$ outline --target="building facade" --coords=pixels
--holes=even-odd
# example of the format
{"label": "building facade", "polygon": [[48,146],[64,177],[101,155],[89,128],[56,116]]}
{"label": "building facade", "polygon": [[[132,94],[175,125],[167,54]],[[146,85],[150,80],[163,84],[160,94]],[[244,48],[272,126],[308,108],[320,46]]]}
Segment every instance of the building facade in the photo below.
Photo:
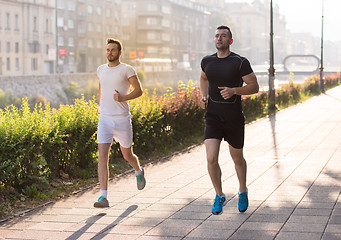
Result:
{"label": "building facade", "polygon": [[190,70],[194,67],[200,66],[200,60],[207,52],[209,16],[208,12],[203,5],[186,0],[129,0],[122,2],[122,34],[121,38],[125,49],[123,58],[139,69],[149,72],[172,71],[179,69],[184,70]]}
{"label": "building facade", "polygon": [[[230,25],[235,40],[232,46],[232,50],[248,58],[253,65],[267,65],[269,60],[270,5],[268,0],[255,0],[250,3],[238,3],[220,0],[0,0],[0,75],[33,75],[59,73],[94,72],[99,65],[106,62],[105,49],[105,41],[108,36],[121,40],[123,44],[122,60],[145,72],[200,71],[200,61],[204,56],[212,53],[216,50],[213,43],[215,29],[219,25]],[[302,34],[298,37],[287,30],[285,18],[280,14],[278,7],[274,4],[274,31],[275,63],[281,63],[288,54],[313,53],[317,52],[319,42],[311,38],[311,34]],[[326,45],[326,53],[336,55],[336,51],[327,48],[335,49],[330,45]],[[338,55],[333,58],[338,59]]]}
{"label": "building facade", "polygon": [[54,72],[54,56],[49,49],[54,48],[55,44],[54,19],[54,5],[52,0],[37,1],[23,0],[19,1],[0,0],[0,75],[23,75],[48,74]]}
{"label": "building facade", "polygon": [[62,73],[85,72],[95,72],[98,66],[106,61],[105,54],[105,42],[107,37],[120,35],[120,0],[57,0],[57,22],[58,72]]}

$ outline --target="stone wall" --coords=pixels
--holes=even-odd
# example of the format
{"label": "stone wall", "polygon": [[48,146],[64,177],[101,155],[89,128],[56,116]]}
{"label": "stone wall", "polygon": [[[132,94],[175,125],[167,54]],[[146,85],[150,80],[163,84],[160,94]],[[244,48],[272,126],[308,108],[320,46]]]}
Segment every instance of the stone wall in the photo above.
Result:
{"label": "stone wall", "polygon": [[[95,73],[74,73],[70,74],[52,74],[48,75],[2,76],[0,74],[0,89],[6,93],[11,95],[16,98],[21,98],[26,97],[30,99],[37,96],[45,98],[53,106],[57,106],[60,104],[64,104],[68,103],[68,100],[64,90],[71,82],[77,83],[80,87],[84,89],[88,86],[89,82],[98,81],[97,74]],[[164,72],[146,73],[146,78],[142,83],[142,87],[153,87],[160,84],[166,86],[177,84],[180,81],[186,83],[191,79],[195,81],[199,81],[200,71],[179,71]]]}
{"label": "stone wall", "polygon": [[0,89],[5,92],[10,94],[16,98],[21,98],[26,97],[31,98],[36,96],[40,96],[44,97],[47,101],[56,105],[64,103],[67,103],[67,97],[63,89],[72,82],[77,83],[81,87],[85,88],[89,81],[93,81],[97,79],[96,73],[76,73],[74,74],[43,75],[21,76],[0,76]]}

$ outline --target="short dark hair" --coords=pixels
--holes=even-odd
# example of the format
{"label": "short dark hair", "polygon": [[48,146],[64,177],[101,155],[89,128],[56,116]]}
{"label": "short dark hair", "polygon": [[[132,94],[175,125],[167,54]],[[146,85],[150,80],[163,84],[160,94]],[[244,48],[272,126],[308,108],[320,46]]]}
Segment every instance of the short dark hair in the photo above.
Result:
{"label": "short dark hair", "polygon": [[119,52],[120,51],[122,50],[122,45],[120,41],[116,39],[111,38],[107,38],[106,41],[107,45],[108,44],[112,43],[117,44]]}
{"label": "short dark hair", "polygon": [[229,36],[232,40],[232,33],[229,27],[222,25],[216,28],[219,29],[224,29],[228,30],[229,34]]}

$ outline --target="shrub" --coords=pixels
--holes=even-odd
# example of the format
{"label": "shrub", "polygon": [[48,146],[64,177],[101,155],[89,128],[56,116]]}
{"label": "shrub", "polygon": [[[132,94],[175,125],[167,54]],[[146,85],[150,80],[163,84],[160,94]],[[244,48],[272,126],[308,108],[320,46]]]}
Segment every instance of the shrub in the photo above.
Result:
{"label": "shrub", "polygon": [[146,75],[144,71],[142,70],[138,70],[137,73],[138,77],[141,82],[144,82],[146,78]]}
{"label": "shrub", "polygon": [[183,84],[180,80],[177,92],[169,93],[165,94],[160,100],[163,104],[163,114],[167,123],[167,129],[174,132],[176,134],[174,136],[176,141],[180,141],[184,138],[196,131],[203,128],[204,110],[201,109],[198,104],[201,97],[199,88],[195,86],[192,81],[189,81],[188,85]]}
{"label": "shrub", "polygon": [[67,85],[64,89],[64,91],[68,99],[68,103],[69,103],[73,102],[76,98],[80,98],[81,96],[81,90],[78,83],[72,82],[71,83]]}
{"label": "shrub", "polygon": [[242,96],[242,104],[243,112],[247,123],[259,117],[265,115],[264,109],[267,103],[267,93],[265,92],[258,92],[260,93],[254,95],[248,96]]}
{"label": "shrub", "polygon": [[[10,189],[35,197],[44,198],[44,195],[37,195],[38,191],[45,187],[50,178],[59,176],[59,170],[68,173],[70,177],[79,177],[84,178],[97,173],[97,154],[96,133],[98,121],[97,106],[95,99],[87,101],[83,98],[75,100],[74,105],[61,105],[59,109],[51,109],[49,103],[45,103],[44,108],[42,103],[36,104],[35,108],[30,108],[28,99],[23,100],[19,108],[13,105],[0,110],[0,191],[10,191]],[[202,134],[204,125],[204,117],[205,111],[198,106],[200,95],[199,88],[191,81],[186,85],[179,81],[177,92],[169,91],[160,97],[154,92],[150,95],[146,89],[142,97],[130,101],[134,139],[134,150],[138,155],[147,157],[157,149],[166,151],[179,144],[192,136]],[[291,81],[276,91],[276,100],[279,105],[286,106],[302,100],[302,94],[313,95],[319,93],[319,83],[317,77],[313,77],[302,84],[295,84]],[[247,122],[251,121],[267,114],[267,93],[262,93],[242,98],[243,109]],[[340,84],[338,75],[332,76],[326,76],[325,83],[326,89]],[[119,152],[119,144],[114,144],[111,150],[112,156],[117,156]],[[0,99],[4,95],[0,93]],[[123,167],[129,167],[126,163]]]}
{"label": "shrub", "polygon": [[49,133],[49,137],[43,144],[43,150],[45,158],[55,175],[58,174],[58,170],[62,170],[76,176],[79,168],[87,168],[94,165],[94,156],[97,150],[97,147],[95,139],[98,120],[97,109],[97,105],[93,99],[88,102],[83,99],[76,99],[74,105],[62,105],[58,110],[54,110],[53,113],[52,125]]}
{"label": "shrub", "polygon": [[27,98],[26,100],[25,98],[20,109],[13,106],[0,111],[0,170],[2,173],[0,179],[0,185],[7,185],[12,186],[17,189],[21,189],[33,183],[40,183],[46,180],[49,174],[46,162],[43,156],[41,147],[43,142],[47,139],[51,121],[51,114],[46,114],[48,111],[50,106],[46,105],[47,111],[43,111],[40,104],[31,113]]}
{"label": "shrub", "polygon": [[85,90],[82,91],[85,93],[83,93],[85,100],[88,100],[86,101],[93,99],[93,98],[98,96],[99,86],[98,80],[89,80],[85,89]]}

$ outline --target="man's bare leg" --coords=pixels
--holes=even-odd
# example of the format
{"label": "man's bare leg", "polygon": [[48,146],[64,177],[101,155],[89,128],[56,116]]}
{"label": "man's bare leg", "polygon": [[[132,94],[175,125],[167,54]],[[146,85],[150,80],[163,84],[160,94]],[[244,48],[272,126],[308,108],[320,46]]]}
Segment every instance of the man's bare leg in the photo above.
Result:
{"label": "man's bare leg", "polygon": [[207,159],[207,166],[210,177],[213,185],[216,192],[216,195],[221,196],[223,195],[221,178],[222,174],[221,169],[218,162],[219,153],[221,140],[217,139],[206,139],[205,142],[206,151]]}
{"label": "man's bare leg", "polygon": [[136,177],[137,179],[137,186],[138,190],[143,190],[146,184],[146,180],[144,176],[144,170],[141,168],[140,163],[138,158],[133,152],[132,147],[128,148],[125,148],[121,146],[121,151],[125,160],[134,168]]}
{"label": "man's bare leg", "polygon": [[246,191],[247,190],[246,183],[247,165],[243,155],[243,149],[237,149],[229,145],[230,154],[235,165],[235,168],[239,182],[239,192],[241,193]]}
{"label": "man's bare leg", "polygon": [[109,155],[111,144],[112,143],[99,143],[98,145],[99,153],[98,170],[98,174],[100,186],[101,191],[102,190],[106,190],[108,189],[109,179],[109,170],[108,165],[109,159]]}
{"label": "man's bare leg", "polygon": [[139,171],[140,169],[140,164],[138,158],[133,152],[132,147],[128,148],[123,148],[125,147],[120,146],[121,151],[124,158],[135,170],[135,171]]}
{"label": "man's bare leg", "polygon": [[99,143],[98,146],[99,152],[98,171],[98,175],[101,192],[101,196],[98,200],[98,201],[94,203],[94,207],[102,208],[107,207],[109,207],[109,203],[107,199],[107,193],[109,182],[109,170],[108,165],[109,159],[109,155],[111,144],[112,143]]}

